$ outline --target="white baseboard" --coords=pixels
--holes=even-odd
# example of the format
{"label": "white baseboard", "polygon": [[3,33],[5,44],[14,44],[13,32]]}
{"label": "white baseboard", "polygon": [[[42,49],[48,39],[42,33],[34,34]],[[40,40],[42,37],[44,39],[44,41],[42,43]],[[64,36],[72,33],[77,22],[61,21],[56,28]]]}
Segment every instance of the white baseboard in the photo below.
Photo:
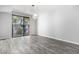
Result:
{"label": "white baseboard", "polygon": [[61,39],[59,38],[48,36],[44,35],[40,35],[38,36],[42,36],[46,37],[51,38],[62,41],[74,44],[79,45],[79,43],[66,40]]}

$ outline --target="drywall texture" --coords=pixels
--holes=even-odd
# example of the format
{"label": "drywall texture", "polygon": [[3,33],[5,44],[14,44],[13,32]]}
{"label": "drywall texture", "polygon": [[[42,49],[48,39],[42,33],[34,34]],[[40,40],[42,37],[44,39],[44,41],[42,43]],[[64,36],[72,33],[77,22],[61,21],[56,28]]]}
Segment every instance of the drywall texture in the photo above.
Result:
{"label": "drywall texture", "polygon": [[[38,34],[43,36],[47,36],[53,38],[57,38],[62,40],[69,41],[77,43],[79,43],[79,6],[51,6],[51,8],[50,12],[49,10],[45,11],[47,12],[44,12],[40,13],[42,12],[39,13],[38,26]],[[45,9],[48,8],[46,9],[50,9],[50,8],[46,7]]]}
{"label": "drywall texture", "polygon": [[11,25],[12,20],[10,19],[12,19],[11,14],[2,12],[0,12],[0,39],[11,38],[12,33],[11,35],[12,32],[11,29],[12,31],[12,23]]}

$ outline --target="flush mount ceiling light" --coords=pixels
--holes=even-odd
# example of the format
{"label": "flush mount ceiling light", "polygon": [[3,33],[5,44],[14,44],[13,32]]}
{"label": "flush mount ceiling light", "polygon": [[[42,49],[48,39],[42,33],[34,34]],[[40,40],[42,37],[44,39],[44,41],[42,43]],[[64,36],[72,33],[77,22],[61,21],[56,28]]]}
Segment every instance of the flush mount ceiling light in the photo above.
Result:
{"label": "flush mount ceiling light", "polygon": [[33,19],[37,19],[38,17],[38,6],[34,5],[32,5],[33,13]]}
{"label": "flush mount ceiling light", "polygon": [[35,5],[32,5],[33,8]]}

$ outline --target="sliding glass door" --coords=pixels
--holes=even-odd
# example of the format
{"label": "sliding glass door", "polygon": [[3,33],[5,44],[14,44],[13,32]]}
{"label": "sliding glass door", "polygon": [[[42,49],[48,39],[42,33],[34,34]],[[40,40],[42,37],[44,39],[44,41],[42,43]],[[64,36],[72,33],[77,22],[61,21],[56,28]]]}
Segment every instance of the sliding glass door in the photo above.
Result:
{"label": "sliding glass door", "polygon": [[16,15],[12,15],[12,37],[16,37],[25,36],[29,35],[29,27],[30,23],[29,25],[30,19],[29,17],[20,16]]}
{"label": "sliding glass door", "polygon": [[23,34],[24,36],[29,35],[29,29],[30,31],[29,27],[29,23],[30,25],[29,21],[29,17],[24,17],[23,20]]}

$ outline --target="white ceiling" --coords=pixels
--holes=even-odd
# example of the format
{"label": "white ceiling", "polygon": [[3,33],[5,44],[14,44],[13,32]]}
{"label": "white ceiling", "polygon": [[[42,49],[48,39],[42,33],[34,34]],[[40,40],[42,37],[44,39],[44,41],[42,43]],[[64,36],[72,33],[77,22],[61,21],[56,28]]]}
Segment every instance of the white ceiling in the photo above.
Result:
{"label": "white ceiling", "polygon": [[[28,11],[33,12],[32,6],[30,5],[0,5],[0,11],[1,11],[5,12],[3,11],[7,12],[11,11],[14,10],[12,11],[16,10],[26,12]],[[56,8],[56,6],[48,5],[39,5],[35,7],[37,8],[37,10],[42,12],[46,12],[52,10]]]}
{"label": "white ceiling", "polygon": [[32,13],[31,9],[32,11],[32,6],[30,5],[0,5],[0,12],[6,12],[17,11],[26,13],[30,13],[30,10]]}
{"label": "white ceiling", "polygon": [[58,7],[60,6],[52,5],[39,5],[38,7],[40,12],[46,12],[54,10]]}
{"label": "white ceiling", "polygon": [[[34,13],[33,7],[30,5],[0,5],[0,12],[5,12],[18,11],[26,13],[30,13],[30,14]],[[63,6],[59,5],[36,5],[35,7],[37,12],[41,13],[44,12],[49,12],[53,11],[57,9],[61,9],[61,7],[66,7],[62,5]]]}

